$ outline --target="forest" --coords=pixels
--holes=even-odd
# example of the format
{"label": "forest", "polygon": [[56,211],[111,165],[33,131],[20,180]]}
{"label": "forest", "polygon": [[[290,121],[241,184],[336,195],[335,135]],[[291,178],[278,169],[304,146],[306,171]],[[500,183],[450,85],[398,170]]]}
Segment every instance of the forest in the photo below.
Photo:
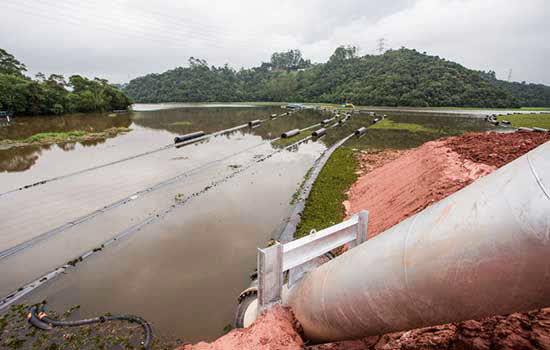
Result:
{"label": "forest", "polygon": [[384,54],[359,56],[355,46],[342,46],[337,48],[326,63],[312,64],[310,60],[304,59],[298,49],[273,54],[270,61],[253,68],[236,70],[227,64],[221,67],[211,66],[204,60],[191,57],[186,67],[178,67],[160,74],[150,74],[134,79],[124,86],[123,91],[136,101],[145,103],[168,102],[291,101],[302,102],[337,103],[350,102],[358,105],[436,107],[445,106],[468,107],[505,108],[526,106],[535,107],[550,106],[550,87],[538,84],[516,83],[497,80],[493,72],[484,72],[468,69],[457,63],[411,49],[388,50]]}
{"label": "forest", "polygon": [[92,80],[78,75],[73,75],[67,80],[61,75],[53,74],[47,77],[39,72],[33,80],[24,74],[27,70],[25,65],[17,60],[13,55],[0,48],[0,110],[7,111],[15,115],[60,115],[65,113],[82,112],[101,112],[126,109],[133,101],[117,88],[109,84],[107,80],[96,78]]}

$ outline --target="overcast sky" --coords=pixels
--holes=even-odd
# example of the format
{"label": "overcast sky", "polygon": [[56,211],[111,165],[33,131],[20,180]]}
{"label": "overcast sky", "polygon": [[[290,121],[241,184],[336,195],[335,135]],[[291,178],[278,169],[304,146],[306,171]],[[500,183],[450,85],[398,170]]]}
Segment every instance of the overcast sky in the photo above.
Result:
{"label": "overcast sky", "polygon": [[189,56],[206,59],[210,64],[221,65],[228,63],[235,68],[255,66],[269,59],[272,52],[296,48],[314,62],[325,62],[338,45],[358,45],[361,54],[375,54],[379,38],[386,38],[386,48],[413,48],[460,63],[469,68],[496,71],[498,78],[506,80],[511,69],[513,80],[550,84],[550,0],[276,0],[92,0],[0,0],[0,47],[6,49],[27,65],[30,74],[42,72],[106,77],[114,82],[123,82],[138,76],[186,65]]}

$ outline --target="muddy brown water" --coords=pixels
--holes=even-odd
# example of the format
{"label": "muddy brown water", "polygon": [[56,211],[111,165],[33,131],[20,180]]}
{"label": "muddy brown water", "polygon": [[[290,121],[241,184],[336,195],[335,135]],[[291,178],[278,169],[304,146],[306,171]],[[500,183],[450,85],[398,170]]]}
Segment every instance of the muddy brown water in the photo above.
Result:
{"label": "muddy brown water", "polygon": [[[224,327],[232,321],[238,295],[249,283],[248,275],[255,267],[256,247],[262,246],[277,233],[291,209],[289,204],[304,175],[326,147],[372,121],[367,114],[354,115],[346,124],[329,130],[326,136],[317,141],[307,142],[290,151],[274,147],[269,141],[290,129],[307,127],[326,118],[321,112],[305,111],[267,122],[252,130],[247,128],[178,149],[172,148],[78,175],[0,196],[0,251],[30,239],[167,179],[180,175],[180,179],[153,191],[140,194],[129,202],[112,208],[79,224],[64,229],[25,250],[0,260],[0,296],[5,296],[26,283],[98,246],[129,227],[150,217],[160,218],[80,263],[63,275],[41,287],[27,297],[27,301],[48,300],[51,308],[61,311],[75,304],[83,305],[75,317],[90,316],[107,312],[137,314],[152,322],[158,334],[187,341],[210,340],[222,334]],[[82,143],[14,148],[0,153],[0,193],[45,179],[66,174],[172,144],[175,135],[201,130],[210,133],[282,112],[280,108],[231,106],[174,108],[170,105],[156,110],[135,112],[109,117],[105,115],[66,116],[62,118],[19,118],[15,124],[2,130],[2,137],[25,138],[35,133],[80,130],[100,131],[115,126],[131,127],[130,133],[90,144]],[[397,122],[415,123],[430,129],[430,133],[415,133],[399,130],[372,130],[360,139],[353,139],[347,146],[365,148],[409,148],[438,137],[469,131],[485,131],[490,127],[479,119],[396,113],[387,117]],[[218,184],[162,217],[163,210],[172,206],[179,198],[189,196],[211,186],[213,182]],[[272,153],[272,157],[258,164],[255,160]],[[242,167],[248,169],[233,176]]]}

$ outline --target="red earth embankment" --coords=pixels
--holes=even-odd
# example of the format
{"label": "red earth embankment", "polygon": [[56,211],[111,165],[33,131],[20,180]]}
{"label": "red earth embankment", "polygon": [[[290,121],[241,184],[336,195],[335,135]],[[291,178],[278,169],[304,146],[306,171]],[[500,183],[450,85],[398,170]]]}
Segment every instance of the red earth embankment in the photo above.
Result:
{"label": "red earth embankment", "polygon": [[[470,134],[429,142],[415,149],[402,151],[363,152],[359,155],[362,175],[349,191],[349,199],[345,205],[349,212],[354,213],[364,209],[369,210],[369,238],[379,234],[408,217],[468,185],[480,177],[488,174],[550,139],[550,133],[511,133],[507,134]],[[352,341],[305,347],[310,350],[409,349],[477,349],[550,349],[550,308],[528,312],[487,318],[479,321],[468,321],[389,334]],[[259,318],[249,329],[235,330],[211,344],[200,343],[194,346],[183,346],[183,350],[276,349],[304,349],[303,340],[298,336],[299,326],[289,310],[278,307]]]}

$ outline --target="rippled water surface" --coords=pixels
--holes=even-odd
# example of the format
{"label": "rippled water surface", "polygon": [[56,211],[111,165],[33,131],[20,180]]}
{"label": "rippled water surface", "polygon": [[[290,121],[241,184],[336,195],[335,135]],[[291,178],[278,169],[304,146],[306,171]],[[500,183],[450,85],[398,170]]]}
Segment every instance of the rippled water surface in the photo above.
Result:
{"label": "rippled water surface", "polygon": [[[47,145],[36,144],[0,150],[0,253],[33,242],[16,253],[0,258],[0,296],[5,296],[23,285],[101,245],[122,232],[132,232],[26,296],[29,301],[48,299],[51,308],[62,310],[74,304],[83,305],[77,316],[95,315],[107,312],[138,314],[153,322],[156,331],[163,335],[192,341],[216,338],[232,320],[238,294],[249,285],[248,275],[255,267],[256,247],[262,246],[277,233],[289,212],[291,198],[314,161],[328,146],[362,126],[369,126],[374,118],[367,113],[355,114],[346,124],[329,129],[325,137],[285,150],[271,141],[287,130],[305,128],[326,119],[328,115],[311,109],[270,121],[270,115],[284,112],[278,107],[237,105],[169,105],[138,105],[130,113],[32,118],[16,118],[13,124],[0,128],[0,138],[18,140],[43,132],[64,132],[77,130],[100,132],[113,127],[129,127],[131,132],[103,140]],[[388,110],[386,118],[394,122],[421,125],[423,132],[394,129],[372,129],[361,139],[352,139],[347,146],[362,148],[410,148],[431,139],[472,131],[484,131],[490,128],[481,119]],[[173,147],[174,136],[202,130],[207,134],[245,124],[256,119],[265,120],[258,128],[246,127],[179,148]]]}

